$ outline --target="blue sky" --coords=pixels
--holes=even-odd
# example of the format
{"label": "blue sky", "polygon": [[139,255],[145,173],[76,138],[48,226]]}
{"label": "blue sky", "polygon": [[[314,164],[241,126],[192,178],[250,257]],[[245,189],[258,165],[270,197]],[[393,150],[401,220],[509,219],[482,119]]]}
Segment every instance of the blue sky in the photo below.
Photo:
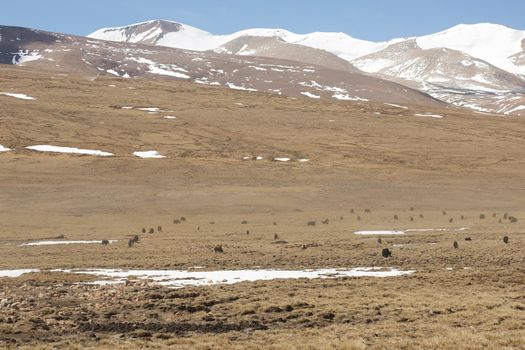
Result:
{"label": "blue sky", "polygon": [[2,1],[0,9],[0,25],[13,25],[81,35],[86,35],[101,27],[118,26],[157,18],[178,21],[218,34],[232,33],[238,30],[255,27],[283,28],[299,33],[322,31],[344,32],[357,38],[377,41],[400,37],[428,34],[446,29],[460,23],[470,23],[489,22],[502,24],[519,29],[525,29],[525,1],[521,0],[323,0],[182,0],[20,0]]}

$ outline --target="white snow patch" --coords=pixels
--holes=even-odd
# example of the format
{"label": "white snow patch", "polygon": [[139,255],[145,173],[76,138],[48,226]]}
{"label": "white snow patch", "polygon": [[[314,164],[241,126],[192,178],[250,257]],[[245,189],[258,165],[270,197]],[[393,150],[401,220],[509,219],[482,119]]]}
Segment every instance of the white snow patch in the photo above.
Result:
{"label": "white snow patch", "polygon": [[408,107],[396,104],[388,103],[383,103],[386,105],[393,107],[405,109],[408,109]]}
{"label": "white snow patch", "polygon": [[116,76],[120,77],[120,74],[114,70],[110,69],[108,70],[106,70],[106,72]]}
{"label": "white snow patch", "polygon": [[311,82],[300,82],[298,83],[299,85],[307,87],[322,88],[323,86],[318,83],[317,82],[312,80]]}
{"label": "white snow patch", "polygon": [[267,69],[261,67],[253,66],[249,66],[249,67],[254,69],[258,71],[267,71]]}
{"label": "white snow patch", "polygon": [[28,149],[41,152],[63,153],[74,154],[79,154],[99,156],[113,156],[113,153],[105,152],[98,150],[81,149],[77,148],[46,145],[36,145],[32,146],[25,147]]}
{"label": "white snow patch", "polygon": [[18,277],[22,275],[27,273],[40,272],[40,270],[38,269],[15,269],[11,270],[0,270],[0,278],[3,277],[9,277],[13,278]]}
{"label": "white snow patch", "polygon": [[412,274],[416,270],[400,270],[393,268],[371,267],[359,267],[351,269],[323,269],[301,270],[230,270],[206,271],[162,270],[132,270],[110,269],[59,269],[51,270],[51,272],[60,272],[100,276],[110,278],[110,280],[104,280],[99,282],[117,282],[124,283],[130,276],[142,280],[151,280],[161,285],[174,288],[182,288],[188,286],[204,286],[220,284],[233,284],[243,282],[265,281],[277,279],[317,279],[351,277],[394,277]]}
{"label": "white snow patch", "polygon": [[35,61],[40,59],[44,56],[40,55],[37,51],[29,53],[28,49],[27,51],[20,50],[17,54],[20,56],[17,60],[15,55],[12,59],[12,64],[17,65],[22,64],[28,62]]}
{"label": "white snow patch", "polygon": [[7,148],[2,145],[0,145],[0,152],[7,152],[12,150],[9,148]]}
{"label": "white snow patch", "polygon": [[274,161],[285,162],[287,162],[291,160],[290,158],[282,157],[276,157],[278,158],[273,158]]}
{"label": "white snow patch", "polygon": [[388,59],[381,58],[379,59],[359,59],[353,62],[354,65],[361,70],[368,73],[376,73],[390,66],[394,63],[393,61]]}
{"label": "white snow patch", "polygon": [[301,94],[310,98],[316,99],[320,99],[320,96],[309,92],[301,92]]}
{"label": "white snow patch", "polygon": [[443,116],[435,114],[414,114],[414,116],[420,117],[424,117],[439,118],[443,118]]}
{"label": "white snow patch", "polygon": [[36,100],[36,98],[24,94],[16,93],[12,93],[0,92],[0,95],[3,95],[20,99],[27,100]]}
{"label": "white snow patch", "polygon": [[375,230],[369,231],[371,230],[366,230],[364,231],[355,231],[354,234],[361,235],[401,235],[405,234],[405,231],[397,230]]}
{"label": "white snow patch", "polygon": [[207,78],[204,78],[200,79],[195,79],[194,82],[198,84],[206,85],[210,84],[209,83]]}
{"label": "white snow patch", "polygon": [[146,107],[142,108],[137,108],[138,110],[150,112],[156,113],[160,111],[160,108],[156,107]]}
{"label": "white snow patch", "polygon": [[134,155],[141,158],[153,158],[158,159],[165,158],[167,157],[160,155],[157,151],[153,151],[153,150],[151,151],[139,151],[133,152],[133,156]]}
{"label": "white snow patch", "polygon": [[149,68],[149,72],[153,74],[170,76],[183,79],[190,79],[191,77],[185,74],[179,72],[175,72],[154,66],[150,66]]}
{"label": "white snow patch", "polygon": [[[24,243],[19,246],[37,246],[58,245],[80,244],[101,244],[103,240],[42,240],[44,241],[39,241]],[[119,241],[117,240],[108,240],[109,243],[113,243]]]}
{"label": "white snow patch", "polygon": [[525,110],[525,105],[520,105],[516,107],[511,109],[504,112],[504,114],[508,114],[507,115],[514,112],[522,110]]}
{"label": "white snow patch", "polygon": [[177,117],[173,116],[164,116],[164,119],[177,119]]}
{"label": "white snow patch", "polygon": [[423,232],[442,231],[462,231],[470,229],[471,228],[466,227],[463,227],[459,228],[430,228],[410,229],[406,229],[403,231],[408,232]]}
{"label": "white snow patch", "polygon": [[347,94],[340,93],[336,93],[331,97],[339,100],[356,101],[369,101],[368,99],[362,98],[355,96],[351,96]]}
{"label": "white snow patch", "polygon": [[230,89],[239,90],[254,92],[258,91],[257,89],[249,88],[248,88],[241,86],[236,85],[233,83],[227,82],[226,84]]}

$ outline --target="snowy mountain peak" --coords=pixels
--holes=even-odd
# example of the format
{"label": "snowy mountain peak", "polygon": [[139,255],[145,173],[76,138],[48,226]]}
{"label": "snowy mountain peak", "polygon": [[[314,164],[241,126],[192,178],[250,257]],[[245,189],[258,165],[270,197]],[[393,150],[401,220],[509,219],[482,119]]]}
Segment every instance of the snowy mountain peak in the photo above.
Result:
{"label": "snowy mountain peak", "polygon": [[489,23],[481,23],[479,24],[460,24],[444,31],[429,35],[418,37],[417,42],[420,47],[424,49],[440,48],[443,47],[455,50],[460,51],[488,62],[501,69],[517,74],[525,75],[525,67],[520,67],[513,64],[508,58],[524,50],[522,42],[525,38],[525,31],[513,29],[509,27],[501,25]]}
{"label": "snowy mountain peak", "polygon": [[209,33],[182,23],[165,20],[152,20],[144,22],[121,27],[105,28],[99,30],[89,35],[90,38],[107,40],[112,41],[169,46],[171,45],[163,45],[166,36],[168,36],[179,33],[180,37],[193,37],[197,39],[203,38],[212,35]]}

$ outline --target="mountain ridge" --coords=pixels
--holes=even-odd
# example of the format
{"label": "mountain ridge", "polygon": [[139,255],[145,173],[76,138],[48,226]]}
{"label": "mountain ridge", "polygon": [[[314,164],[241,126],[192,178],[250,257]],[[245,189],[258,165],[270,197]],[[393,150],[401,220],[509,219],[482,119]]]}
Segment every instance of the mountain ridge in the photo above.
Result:
{"label": "mountain ridge", "polygon": [[[164,20],[152,20],[127,26],[102,28],[88,35],[88,37],[105,40],[123,41],[137,43],[141,42],[129,36],[125,38],[113,36],[107,34],[127,30],[125,28],[156,24],[160,27],[167,24],[176,24],[180,26],[178,31],[164,33],[167,35],[175,33],[188,32],[194,39],[196,34],[201,35],[199,39],[206,42],[199,47],[193,46],[182,38],[174,36],[169,40],[161,40],[155,45],[204,51],[214,49],[242,36],[277,36],[289,43],[298,44],[328,51],[348,61],[386,49],[390,45],[403,41],[415,39],[422,49],[442,47],[464,51],[474,57],[482,59],[497,67],[515,74],[525,75],[525,66],[516,67],[511,61],[504,60],[525,50],[525,31],[494,23],[459,24],[439,32],[426,35],[406,37],[377,42],[359,39],[342,32],[313,32],[305,34],[297,34],[285,29],[259,28],[254,28],[237,31],[231,34],[217,35],[180,22]],[[469,39],[475,41],[477,46],[469,49],[464,42]],[[487,38],[492,38],[486,32],[496,32],[501,35],[492,39],[487,44]],[[494,44],[500,51],[504,48],[501,54],[495,56]]]}
{"label": "mountain ridge", "polygon": [[[445,102],[483,112],[509,113],[525,109],[522,104],[525,87],[525,30],[517,30],[510,27],[492,23],[460,24],[436,33],[406,38],[399,38],[381,42],[374,42],[354,38],[342,32],[316,32],[305,34],[298,34],[282,29],[255,28],[243,30],[227,35],[215,35],[181,23],[176,33],[165,33],[164,37],[152,44],[159,46],[176,47],[186,49],[210,50],[235,55],[265,55],[269,57],[290,59],[339,69],[348,70],[336,57],[351,64],[351,70],[356,68],[372,76],[402,84],[426,93]],[[127,26],[96,31],[91,36],[104,40],[108,38],[108,30],[120,33],[120,40],[131,42],[142,42],[130,36],[126,36]],[[148,21],[157,24],[159,31],[163,21]]]}

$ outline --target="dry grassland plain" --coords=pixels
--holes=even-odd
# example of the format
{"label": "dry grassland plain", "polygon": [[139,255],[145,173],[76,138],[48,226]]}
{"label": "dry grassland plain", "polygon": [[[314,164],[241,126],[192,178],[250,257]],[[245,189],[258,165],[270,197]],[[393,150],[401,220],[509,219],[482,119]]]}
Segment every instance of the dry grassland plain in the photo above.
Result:
{"label": "dry grassland plain", "polygon": [[[203,87],[168,80],[120,79],[57,74],[24,68],[0,67],[0,92],[23,93],[37,99],[28,101],[0,94],[0,144],[13,150],[0,153],[0,269],[42,269],[16,278],[0,278],[0,348],[45,349],[122,349],[143,347],[165,349],[524,349],[525,341],[525,123],[517,118],[476,114],[461,109],[412,106],[404,109],[377,103],[328,102]],[[376,266],[417,271],[400,277],[272,280],[175,289],[134,278],[123,284],[91,285],[101,277],[49,271],[53,269],[104,268],[178,270],[201,270],[353,268]],[[50,145],[105,151],[115,155],[107,157],[37,152],[24,147]],[[110,244],[85,244],[26,246],[21,244],[60,237],[67,240],[118,240]],[[357,230],[406,230],[404,235],[355,235]],[[134,156],[133,152],[154,150],[167,158],[144,159]],[[391,249],[392,257],[385,259],[380,255],[383,248]],[[127,241],[136,234],[141,239],[131,248]],[[444,118],[421,117],[414,114],[438,114]],[[160,108],[155,114],[138,108]],[[287,163],[272,158],[291,158]],[[220,244],[224,253],[213,252]]]}

